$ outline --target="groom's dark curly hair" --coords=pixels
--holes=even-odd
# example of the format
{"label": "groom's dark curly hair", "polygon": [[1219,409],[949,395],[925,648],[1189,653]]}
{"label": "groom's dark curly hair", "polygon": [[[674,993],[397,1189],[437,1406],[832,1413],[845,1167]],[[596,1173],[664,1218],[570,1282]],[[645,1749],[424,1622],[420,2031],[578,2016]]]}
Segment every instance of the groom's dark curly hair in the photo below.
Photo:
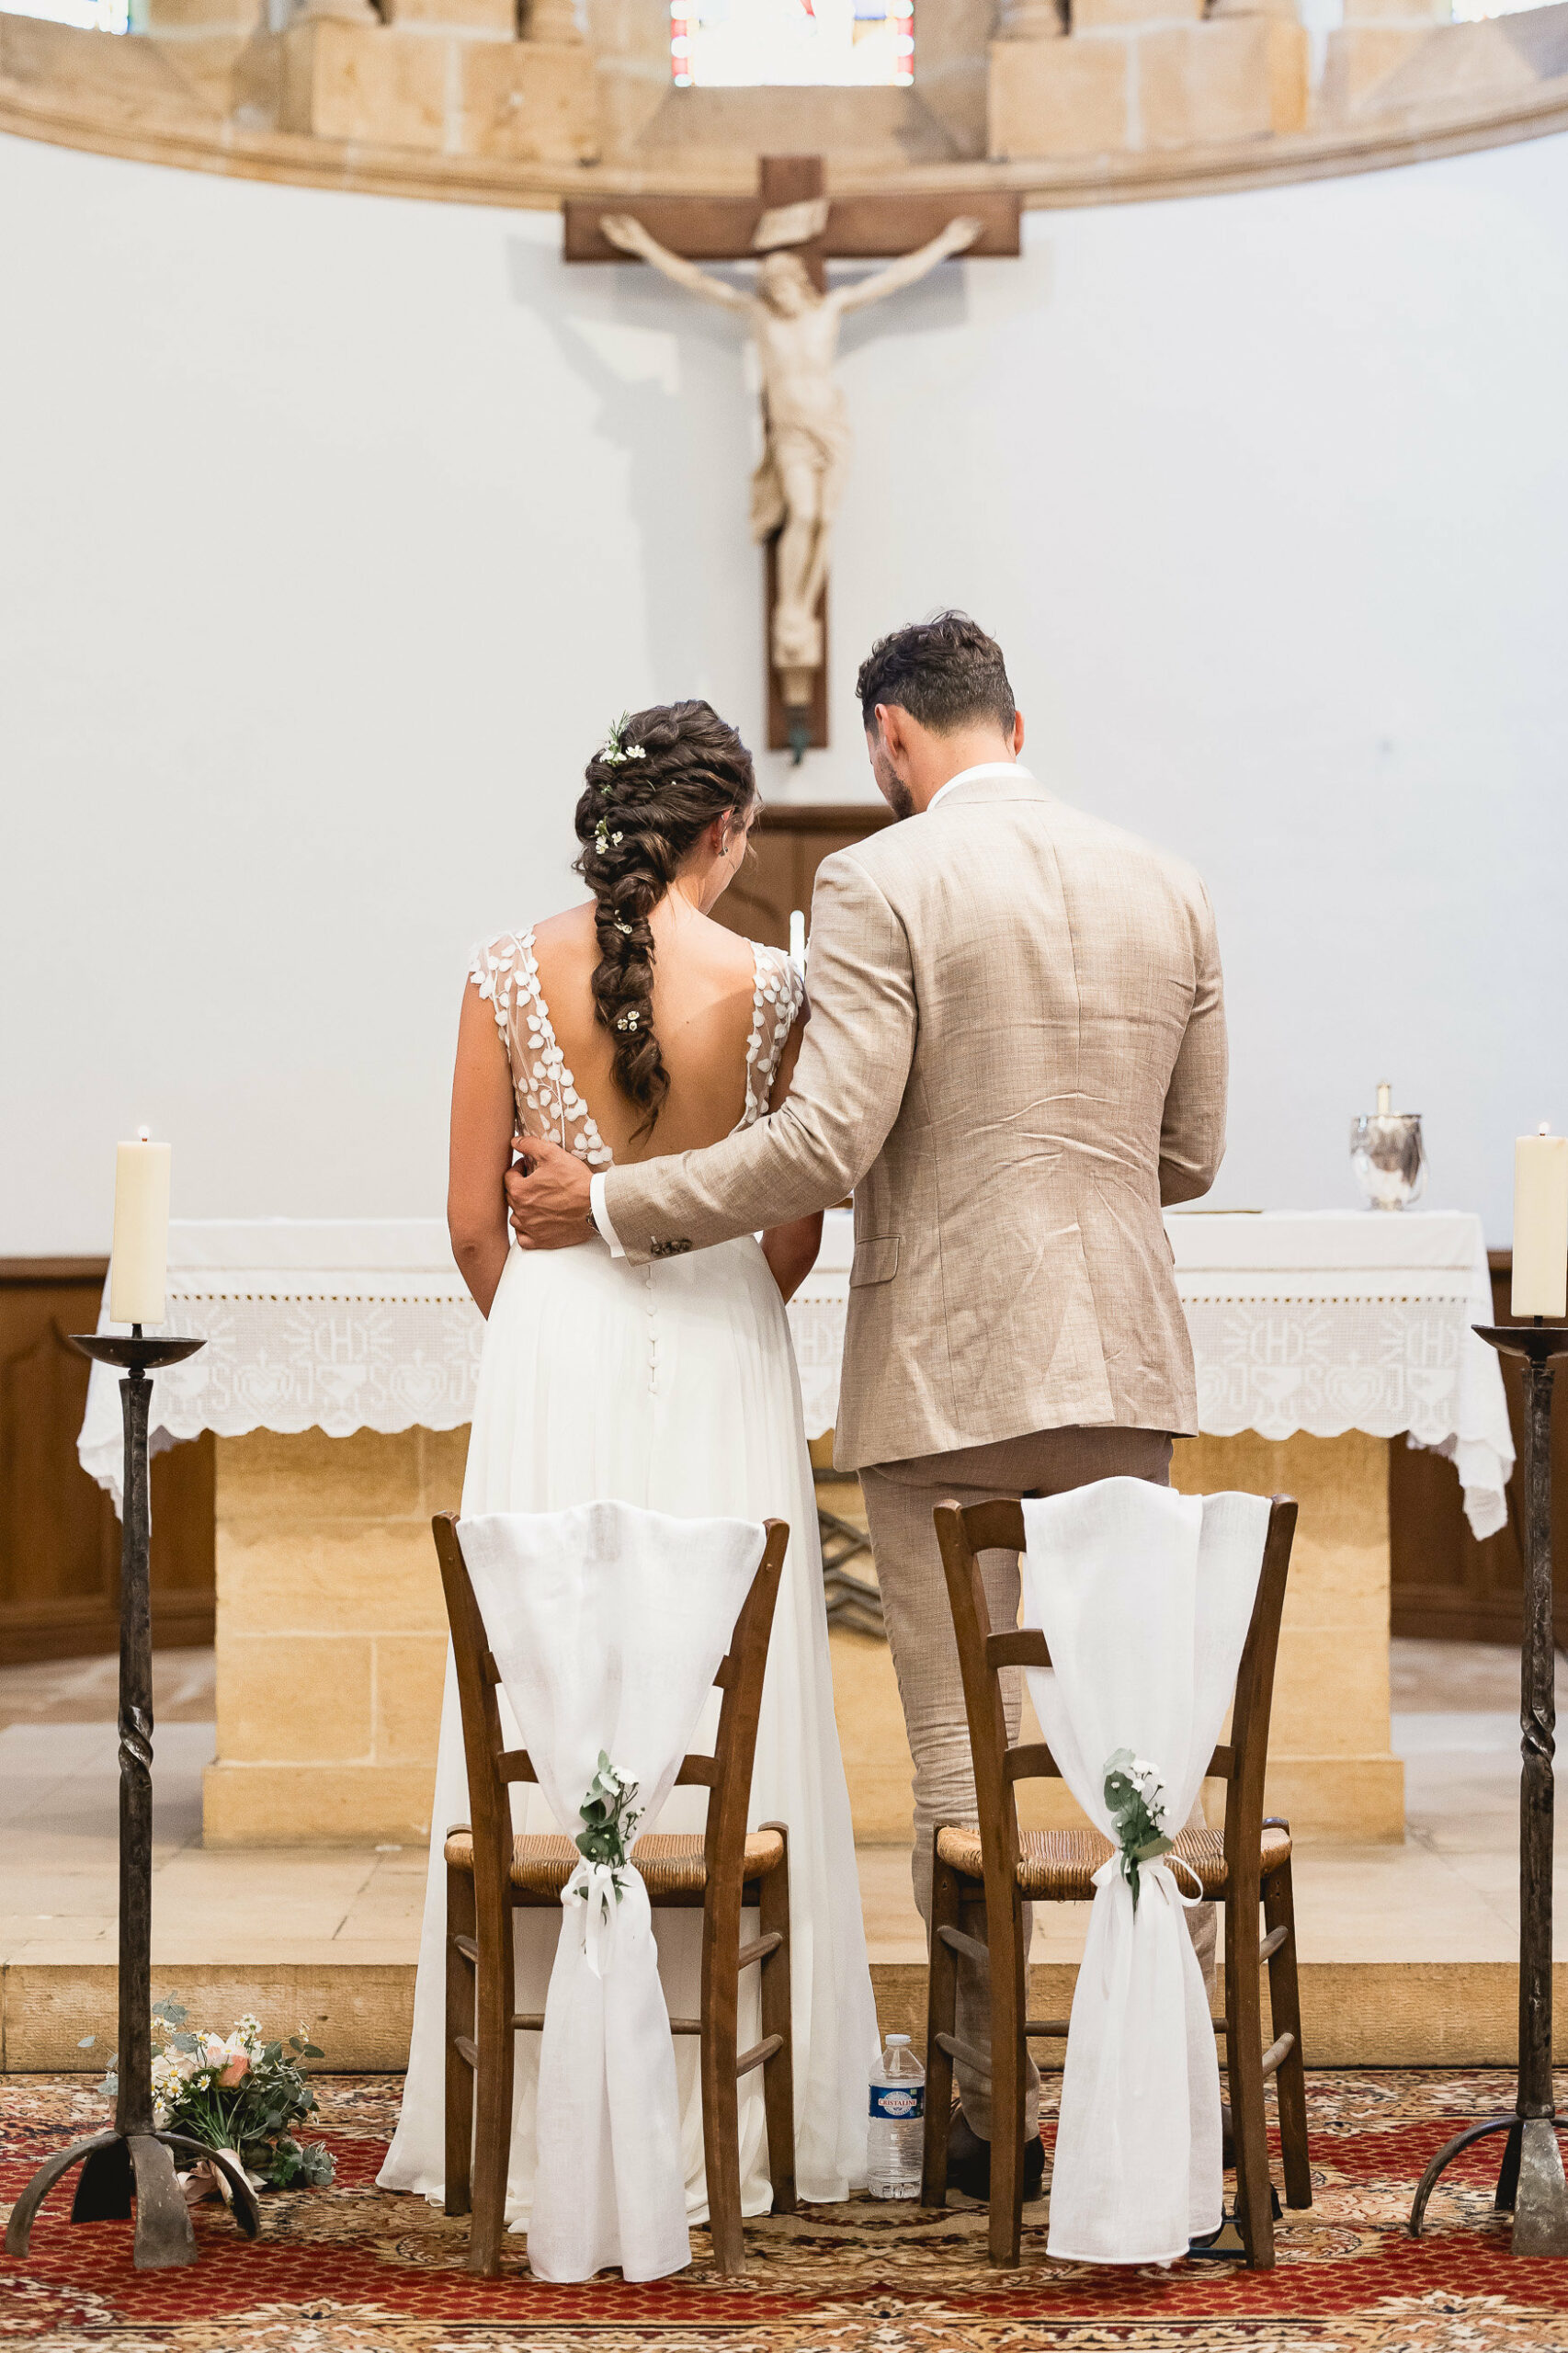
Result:
{"label": "groom's dark curly hair", "polygon": [[856,687],[867,732],[874,729],[876,705],[898,705],[922,725],[941,735],[984,721],[994,721],[1005,733],[1011,730],[1017,710],[1000,648],[973,620],[959,610],[948,610],[897,631],[877,642],[859,669]]}

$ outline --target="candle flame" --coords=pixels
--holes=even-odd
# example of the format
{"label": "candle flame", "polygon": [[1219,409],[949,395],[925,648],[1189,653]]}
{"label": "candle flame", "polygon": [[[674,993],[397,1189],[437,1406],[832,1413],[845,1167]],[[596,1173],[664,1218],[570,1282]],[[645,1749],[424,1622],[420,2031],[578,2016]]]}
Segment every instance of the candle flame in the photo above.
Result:
{"label": "candle flame", "polygon": [[142,1142],[146,1142],[150,1141],[150,1126],[142,1123],[137,1130],[137,1140]]}
{"label": "candle flame", "polygon": [[1550,1122],[1541,1121],[1538,1129],[1538,1135],[1544,1137],[1550,1135],[1551,1131]]}

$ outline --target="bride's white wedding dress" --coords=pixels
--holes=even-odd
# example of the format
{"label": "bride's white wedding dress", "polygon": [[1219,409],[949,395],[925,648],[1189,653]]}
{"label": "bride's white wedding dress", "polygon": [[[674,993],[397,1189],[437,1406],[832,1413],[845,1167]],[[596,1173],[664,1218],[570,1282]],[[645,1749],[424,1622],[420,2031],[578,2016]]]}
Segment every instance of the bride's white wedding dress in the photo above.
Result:
{"label": "bride's white wedding dress", "polygon": [[[509,1252],[488,1322],[463,1492],[463,1513],[558,1510],[604,1498],[676,1515],[786,1518],[792,1531],[772,1632],[754,1770],[750,1824],[780,1819],[790,1826],[797,2185],[806,2200],[834,2201],[865,2182],[869,2071],[880,2046],[865,1949],[850,1815],[834,1711],[814,1492],[784,1305],[756,1241],[749,1237],[634,1268],[597,1241],[552,1253]],[[437,2199],[443,2190],[445,1830],[470,1816],[456,1684],[449,1655],[411,2052],[401,2120],[380,2185]],[[511,1067],[520,1127],[563,1144],[597,1170],[612,1159],[562,1058],[540,988],[531,931],[506,937],[476,955],[471,978],[494,1006]],[[801,995],[798,974],[780,952],[757,946],[743,1127],[760,1117]],[[532,2199],[539,2036],[519,2033],[506,2218],[524,2228]],[[654,1914],[662,1977],[672,2015],[696,2014],[701,1915],[669,1911]],[[707,2213],[696,2039],[677,2038],[687,2211],[694,2222]],[[532,1909],[515,1915],[518,2010],[541,2010],[560,1922]],[[740,2090],[743,2211],[769,2211],[760,2070]],[[706,1793],[681,1788],[648,1829],[700,1830]],[[513,1807],[519,1829],[554,1831],[539,1790],[517,1786]],[[755,1971],[743,1979],[742,2046],[758,2036]]]}

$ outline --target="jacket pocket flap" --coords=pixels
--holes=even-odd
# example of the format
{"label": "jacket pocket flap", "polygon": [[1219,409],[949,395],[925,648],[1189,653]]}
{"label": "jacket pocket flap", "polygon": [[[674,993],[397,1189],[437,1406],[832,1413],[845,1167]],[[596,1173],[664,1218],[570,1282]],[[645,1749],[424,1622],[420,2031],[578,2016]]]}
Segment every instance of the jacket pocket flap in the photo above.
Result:
{"label": "jacket pocket flap", "polygon": [[900,1236],[868,1238],[857,1241],[850,1277],[850,1288],[879,1284],[891,1280],[897,1271],[900,1249]]}

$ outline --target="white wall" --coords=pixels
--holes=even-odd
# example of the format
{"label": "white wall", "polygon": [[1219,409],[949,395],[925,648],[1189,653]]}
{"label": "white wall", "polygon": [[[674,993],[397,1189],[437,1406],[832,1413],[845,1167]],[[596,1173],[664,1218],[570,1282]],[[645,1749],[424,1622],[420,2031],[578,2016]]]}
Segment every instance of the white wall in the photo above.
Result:
{"label": "white wall", "polygon": [[[633,269],[565,270],[554,218],[231,183],[0,140],[0,750],[6,794],[0,1253],[91,1251],[107,1244],[112,1142],[142,1118],[176,1142],[176,1210],[186,1215],[436,1211],[443,1196],[445,1091],[463,950],[472,936],[562,904],[579,766],[621,706],[696,691],[760,734],[760,570],[743,527],[751,432],[735,326]],[[1541,1117],[1568,1128],[1564,591],[1568,491],[1568,139],[1279,192],[1028,216],[1024,262],[969,265],[851,325],[844,369],[859,441],[832,585],[835,749],[807,766],[812,797],[866,790],[850,684],[872,634],[944,601],[969,605],[1005,643],[1040,770],[1096,809],[1184,851],[1210,878],[1226,953],[1236,1060],[1231,1156],[1214,1198],[1230,1205],[1351,1203],[1345,1128],[1382,1075],[1428,1117],[1436,1204],[1481,1207],[1494,1243],[1508,1239],[1509,1138]]]}

